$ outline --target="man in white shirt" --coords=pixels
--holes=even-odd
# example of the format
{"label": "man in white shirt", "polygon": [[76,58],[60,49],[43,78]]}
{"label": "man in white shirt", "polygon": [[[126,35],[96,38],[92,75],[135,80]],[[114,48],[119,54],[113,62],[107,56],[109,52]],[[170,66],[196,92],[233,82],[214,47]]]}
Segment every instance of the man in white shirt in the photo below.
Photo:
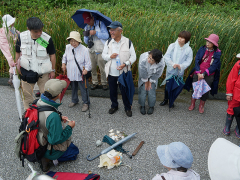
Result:
{"label": "man in white shirt", "polygon": [[[118,109],[118,102],[117,100],[118,94],[117,90],[118,86],[118,78],[120,74],[124,71],[126,72],[131,70],[131,66],[136,60],[136,55],[133,44],[130,40],[122,35],[122,25],[120,22],[116,21],[111,23],[108,27],[111,35],[111,39],[110,39],[105,43],[103,51],[102,56],[105,61],[108,61],[105,66],[105,69],[106,77],[108,77],[109,86],[110,92],[110,98],[112,103],[111,108],[108,113],[111,114],[115,113]],[[121,84],[119,84],[119,87],[121,91],[123,102],[125,107],[125,111],[128,117],[132,117],[131,105],[123,88]],[[116,59],[120,59],[120,64],[117,65],[117,63]]]}

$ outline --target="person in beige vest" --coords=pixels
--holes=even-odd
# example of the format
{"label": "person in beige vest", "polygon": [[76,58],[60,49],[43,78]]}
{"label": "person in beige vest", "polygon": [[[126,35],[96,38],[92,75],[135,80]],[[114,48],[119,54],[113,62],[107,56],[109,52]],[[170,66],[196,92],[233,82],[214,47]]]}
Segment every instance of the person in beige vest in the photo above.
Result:
{"label": "person in beige vest", "polygon": [[102,55],[103,59],[107,62],[105,66],[105,69],[106,77],[108,77],[108,80],[110,92],[110,98],[112,103],[109,111],[109,115],[115,113],[118,109],[118,103],[117,99],[118,95],[118,85],[121,91],[123,102],[125,107],[125,111],[128,117],[132,117],[131,105],[128,99],[125,91],[120,83],[118,84],[118,78],[122,73],[124,71],[126,72],[131,70],[131,66],[136,60],[136,54],[132,42],[127,38],[122,35],[123,30],[122,29],[122,25],[120,22],[116,21],[111,23],[108,27],[111,35],[111,41],[110,39],[105,43]]}
{"label": "person in beige vest", "polygon": [[[56,164],[59,160],[59,162],[72,160],[76,159],[77,155],[79,152],[78,148],[71,142],[71,137],[73,129],[75,125],[75,121],[68,120],[68,117],[59,115],[62,113],[50,111],[43,111],[39,113],[39,130],[37,136],[38,141],[41,146],[45,146],[48,142],[47,150],[45,153],[43,158],[41,159],[42,169],[44,172],[49,170],[50,166],[50,160],[53,160]],[[58,107],[62,104],[56,102],[60,97],[62,91],[67,85],[66,81],[57,79],[50,79],[45,83],[44,92],[41,97],[37,102],[37,107],[46,106],[50,106],[58,110]]]}
{"label": "person in beige vest", "polygon": [[56,58],[55,53],[56,53],[52,38],[47,33],[43,32],[43,23],[38,17],[32,17],[27,20],[27,26],[28,30],[21,33],[17,40],[16,45],[16,58],[15,56],[16,62],[19,58],[21,59],[17,62],[20,67],[21,81],[23,90],[24,100],[23,98],[24,109],[26,110],[33,101],[33,90],[36,83],[39,87],[40,93],[43,93],[46,81],[55,77],[55,70]]}

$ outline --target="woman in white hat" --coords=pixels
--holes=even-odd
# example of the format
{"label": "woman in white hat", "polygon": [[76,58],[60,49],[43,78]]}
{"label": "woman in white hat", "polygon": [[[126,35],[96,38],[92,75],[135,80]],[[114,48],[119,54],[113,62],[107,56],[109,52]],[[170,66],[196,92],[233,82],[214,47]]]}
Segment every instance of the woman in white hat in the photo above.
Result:
{"label": "woman in white hat", "polygon": [[200,180],[200,175],[193,170],[189,169],[192,165],[193,161],[193,157],[191,152],[190,150],[184,143],[180,142],[173,142],[168,145],[161,145],[157,147],[157,153],[161,163],[163,164],[163,166],[169,170],[167,173],[158,174],[151,180]]}
{"label": "woman in white hat", "polygon": [[11,16],[12,15],[7,14],[2,17],[3,25],[2,23],[2,28],[0,28],[0,48],[2,52],[7,60],[10,68],[9,70],[10,76],[10,78],[8,82],[9,85],[12,85],[13,71],[13,67],[15,66],[14,61],[12,55],[14,52],[12,48],[14,48],[15,42],[18,36],[19,33],[20,35],[20,32],[15,29],[14,24],[16,19]]}
{"label": "woman in white hat", "polygon": [[[83,104],[82,110],[83,112],[87,111],[90,103],[89,96],[89,95],[86,91],[85,84],[83,81],[83,76],[81,75],[86,75],[89,70],[90,72],[92,68],[91,63],[91,61],[89,56],[89,52],[87,48],[81,44],[82,42],[80,35],[80,33],[76,31],[72,31],[67,39],[68,40],[70,44],[66,45],[65,53],[64,54],[62,60],[62,70],[65,72],[67,69],[67,75],[70,81],[71,81],[72,95],[72,101],[69,105],[70,108],[74,106],[79,102],[78,95],[78,88],[79,86],[81,92]],[[79,66],[81,70],[81,73],[78,67]],[[86,80],[86,81],[88,85],[88,81]]]}

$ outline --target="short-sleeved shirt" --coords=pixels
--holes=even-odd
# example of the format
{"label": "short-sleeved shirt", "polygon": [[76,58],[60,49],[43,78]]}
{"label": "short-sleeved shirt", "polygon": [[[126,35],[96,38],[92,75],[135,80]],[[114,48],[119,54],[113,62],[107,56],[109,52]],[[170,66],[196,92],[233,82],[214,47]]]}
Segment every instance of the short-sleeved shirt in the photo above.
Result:
{"label": "short-sleeved shirt", "polygon": [[[51,55],[55,54],[56,52],[53,42],[52,38],[50,38],[48,42],[49,43],[46,49],[48,54]],[[20,46],[21,48],[21,42],[20,35],[19,35],[17,40],[16,43],[16,52],[20,53],[21,51]],[[36,44],[36,39],[33,39],[35,42]]]}

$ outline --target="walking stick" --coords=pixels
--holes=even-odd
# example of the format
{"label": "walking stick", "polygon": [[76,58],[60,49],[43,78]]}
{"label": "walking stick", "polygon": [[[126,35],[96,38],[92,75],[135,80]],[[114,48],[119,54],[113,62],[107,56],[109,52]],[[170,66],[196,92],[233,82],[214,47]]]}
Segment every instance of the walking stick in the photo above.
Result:
{"label": "walking stick", "polygon": [[[89,103],[88,95],[88,91],[87,84],[86,80],[87,82],[86,75],[83,75],[85,83],[86,92],[87,96],[87,100]],[[88,113],[89,117],[90,118],[91,118],[90,109],[90,102],[88,105],[89,111],[89,115]],[[83,65],[83,70],[84,72],[85,68]]]}

